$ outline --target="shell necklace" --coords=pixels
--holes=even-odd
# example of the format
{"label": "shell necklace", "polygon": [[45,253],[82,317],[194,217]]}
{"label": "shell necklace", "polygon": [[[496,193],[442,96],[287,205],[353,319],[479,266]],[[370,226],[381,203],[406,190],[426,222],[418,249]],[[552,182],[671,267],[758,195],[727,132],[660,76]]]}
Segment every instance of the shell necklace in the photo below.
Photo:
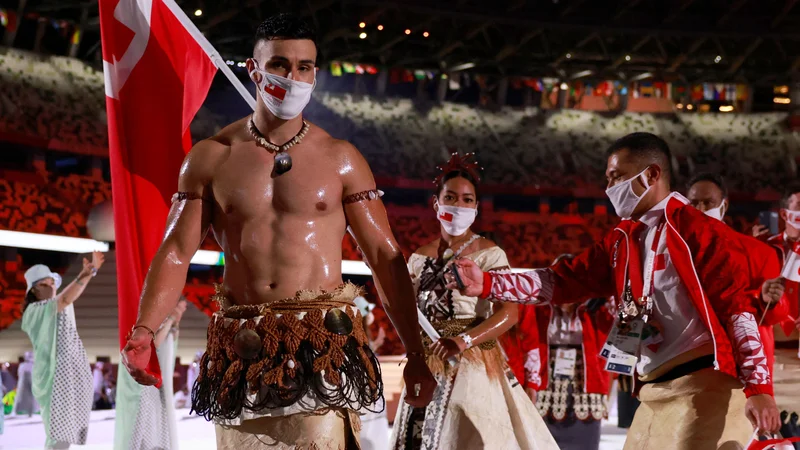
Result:
{"label": "shell necklace", "polygon": [[255,140],[258,145],[275,153],[275,170],[278,175],[288,172],[292,167],[292,159],[290,155],[286,153],[289,148],[301,142],[307,133],[310,127],[304,118],[303,124],[300,130],[292,139],[280,146],[269,142],[256,126],[251,115],[248,121],[247,128],[249,132]]}

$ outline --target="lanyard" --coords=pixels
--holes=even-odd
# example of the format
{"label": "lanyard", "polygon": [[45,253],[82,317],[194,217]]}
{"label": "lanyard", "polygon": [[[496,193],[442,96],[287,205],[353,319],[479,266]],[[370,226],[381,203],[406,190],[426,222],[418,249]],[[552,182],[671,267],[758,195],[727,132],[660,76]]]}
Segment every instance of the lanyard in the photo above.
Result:
{"label": "lanyard", "polygon": [[657,226],[651,248],[646,257],[645,272],[645,278],[643,282],[642,296],[636,301],[641,305],[646,303],[647,298],[653,295],[655,289],[654,287],[655,263],[658,247],[665,224],[662,220]]}

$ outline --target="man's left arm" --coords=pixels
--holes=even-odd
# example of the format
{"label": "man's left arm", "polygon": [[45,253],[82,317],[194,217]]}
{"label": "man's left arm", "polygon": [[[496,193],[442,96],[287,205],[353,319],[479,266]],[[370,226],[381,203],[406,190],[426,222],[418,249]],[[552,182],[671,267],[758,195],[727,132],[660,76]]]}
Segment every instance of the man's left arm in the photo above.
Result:
{"label": "man's left arm", "polygon": [[413,390],[408,390],[406,400],[415,407],[423,407],[431,400],[436,384],[426,364],[420,333],[415,296],[405,259],[392,233],[385,208],[378,194],[375,181],[369,166],[360,153],[349,143],[340,141],[335,150],[340,158],[339,171],[343,186],[343,206],[346,219],[382,293],[382,304],[408,353],[408,361],[404,374],[407,386],[420,385],[419,396],[414,399]]}
{"label": "man's left arm", "polygon": [[765,432],[775,432],[780,426],[779,413],[773,397],[773,388],[768,364],[755,315],[757,311],[756,304],[760,293],[754,287],[745,249],[732,231],[721,223],[693,210],[684,220],[680,229],[686,230],[684,236],[692,254],[698,277],[718,320],[725,329],[732,345],[732,351],[740,379],[744,385],[744,392],[748,399],[744,412],[755,428]]}

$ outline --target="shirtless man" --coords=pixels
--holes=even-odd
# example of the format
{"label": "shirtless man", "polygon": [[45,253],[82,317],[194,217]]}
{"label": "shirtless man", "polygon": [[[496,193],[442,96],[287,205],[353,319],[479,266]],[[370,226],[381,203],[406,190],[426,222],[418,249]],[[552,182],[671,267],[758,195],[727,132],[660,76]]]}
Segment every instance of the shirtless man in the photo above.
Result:
{"label": "shirtless man", "polygon": [[[353,412],[380,398],[380,376],[375,357],[361,338],[363,330],[351,304],[358,289],[341,283],[342,240],[348,224],[376,277],[385,288],[384,306],[409,354],[403,380],[417,394],[406,400],[414,407],[424,407],[431,399],[435,383],[423,357],[413,290],[403,257],[394,238],[370,168],[360,153],[350,143],[336,139],[301,116],[314,88],[317,50],[312,29],[298,17],[282,14],[268,19],[257,28],[253,57],[246,64],[259,93],[254,114],[228,126],[216,136],[197,143],[184,161],[163,242],[152,263],[143,288],[138,320],[123,353],[125,367],[140,384],[153,385],[157,379],[144,371],[150,357],[152,333],[176,305],[185,283],[189,262],[210,228],[226,256],[224,282],[217,297],[225,313],[216,313],[209,328],[209,348],[200,365],[201,371],[193,390],[193,407],[217,423],[217,444],[222,448],[246,445],[264,437],[287,446],[315,444],[321,448],[342,448],[351,443]],[[270,336],[291,332],[309,338],[298,343],[285,340],[270,348]],[[341,364],[324,365],[322,356],[347,359],[348,373]],[[270,143],[286,143],[296,141],[292,148],[275,152]],[[295,314],[275,315],[286,310],[306,312],[305,318],[291,321]],[[324,345],[310,344],[312,333],[323,334]],[[236,310],[238,319],[248,319],[238,327],[226,314]],[[241,328],[233,338],[226,331]],[[280,163],[288,154],[293,164]],[[346,342],[335,337],[351,334]]]}

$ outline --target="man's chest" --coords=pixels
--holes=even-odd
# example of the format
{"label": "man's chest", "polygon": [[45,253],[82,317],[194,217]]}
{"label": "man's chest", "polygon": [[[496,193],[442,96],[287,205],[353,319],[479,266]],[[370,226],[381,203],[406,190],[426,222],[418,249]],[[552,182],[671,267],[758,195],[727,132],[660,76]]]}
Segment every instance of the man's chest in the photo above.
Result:
{"label": "man's chest", "polygon": [[214,195],[217,203],[224,213],[246,217],[260,215],[267,211],[278,213],[294,213],[316,215],[324,215],[341,208],[342,193],[343,189],[341,180],[334,167],[321,158],[316,159],[308,152],[293,155],[293,166],[288,172],[278,175],[274,170],[274,155],[262,149],[254,151],[243,151],[236,153],[217,169],[212,184]]}

